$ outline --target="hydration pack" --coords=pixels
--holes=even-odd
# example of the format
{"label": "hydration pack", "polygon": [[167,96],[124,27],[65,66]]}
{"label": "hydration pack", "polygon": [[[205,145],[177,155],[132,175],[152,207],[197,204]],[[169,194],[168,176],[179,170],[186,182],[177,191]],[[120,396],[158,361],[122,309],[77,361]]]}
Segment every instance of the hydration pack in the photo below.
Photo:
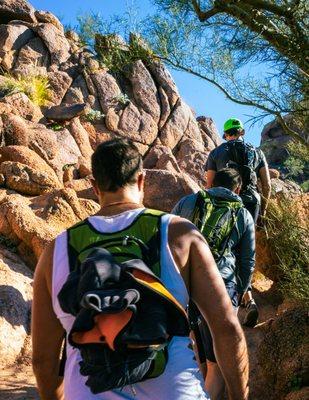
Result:
{"label": "hydration pack", "polygon": [[237,221],[238,213],[243,206],[241,202],[236,199],[235,200],[216,197],[211,195],[206,191],[200,191],[197,196],[195,207],[193,214],[193,222],[197,227],[206,239],[216,261],[217,263],[228,250],[229,241],[232,231]]}
{"label": "hydration pack", "polygon": [[234,168],[238,170],[242,178],[242,186],[241,193],[247,191],[248,189],[255,188],[257,184],[257,176],[255,170],[258,160],[258,155],[256,149],[250,144],[243,141],[233,141],[235,140],[227,142],[229,159],[230,160],[227,164],[227,167]]}
{"label": "hydration pack", "polygon": [[189,330],[186,312],[160,280],[161,273],[160,252],[161,243],[160,234],[161,218],[164,214],[158,211],[145,209],[128,228],[112,233],[100,233],[86,220],[68,229],[68,249],[70,273],[58,296],[60,305],[64,312],[74,315],[75,319],[68,336],[68,342],[74,347],[79,349],[82,359],[80,363],[80,373],[87,377],[86,384],[94,394],[123,387],[148,379],[157,377],[164,372],[168,356],[168,344],[173,336],[188,336]]}

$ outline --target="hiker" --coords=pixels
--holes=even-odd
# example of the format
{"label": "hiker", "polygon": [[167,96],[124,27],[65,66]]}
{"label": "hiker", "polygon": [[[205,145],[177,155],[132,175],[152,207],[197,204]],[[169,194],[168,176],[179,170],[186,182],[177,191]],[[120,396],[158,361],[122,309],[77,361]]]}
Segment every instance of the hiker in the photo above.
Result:
{"label": "hiker", "polygon": [[[241,176],[236,169],[226,168],[215,173],[211,189],[186,196],[179,201],[172,212],[193,222],[198,227],[210,246],[234,309],[232,313],[236,315],[240,299],[247,290],[254,269],[255,257],[255,231],[253,218],[247,209],[243,206],[243,202],[239,196],[242,184]],[[216,333],[212,331],[212,335],[207,324],[193,303],[190,307],[190,318],[195,338],[199,361],[203,365],[206,361],[206,376],[205,385],[210,394],[211,400],[219,400],[223,399],[225,388],[224,380],[216,360],[213,343]],[[204,293],[208,293],[205,288]]]}
{"label": "hiker", "polygon": [[[152,283],[171,299],[170,309],[175,310],[175,304],[184,309],[189,302],[189,294],[198,306],[214,335],[214,346],[218,361],[228,389],[229,400],[248,400],[248,358],[245,338],[217,267],[205,240],[193,224],[179,217],[147,209],[142,205],[145,176],[142,167],[142,159],[132,141],[119,139],[101,143],[92,156],[93,185],[101,207],[99,212],[60,234],[44,251],[39,260],[35,273],[32,318],[33,366],[40,395],[43,400],[51,399],[55,400],[136,399],[140,400],[159,399],[183,400],[208,399],[190,344],[189,336],[166,337],[168,344],[165,348],[168,357],[162,358],[159,376],[147,379],[147,374],[156,372],[153,364],[157,359],[149,360],[149,371],[143,370],[144,380],[101,392],[97,389],[103,379],[107,385],[106,374],[117,375],[121,381],[132,382],[126,372],[131,371],[131,365],[120,362],[117,368],[110,368],[100,356],[101,351],[108,356],[108,361],[118,358],[122,360],[133,354],[140,355],[138,346],[125,352],[108,350],[110,340],[113,346],[124,345],[123,330],[129,333],[127,324],[120,331],[110,325],[105,333],[98,321],[104,317],[102,303],[110,308],[117,304],[119,297],[113,295],[102,300],[102,282],[108,282],[114,289],[113,282],[124,284],[120,277],[128,279],[137,287],[145,288]],[[149,319],[153,315],[150,310],[148,316],[143,301],[131,296],[128,303],[137,316],[143,312],[147,320],[140,333],[135,330],[137,341],[146,329],[149,336],[158,330],[157,317],[149,326]],[[148,277],[148,283],[127,269],[129,264],[139,263],[146,269],[151,268],[153,275]],[[64,331],[67,337],[65,370],[63,382],[59,375],[59,361]],[[162,320],[162,330],[173,330],[174,321]],[[65,292],[77,284],[79,289],[74,293],[65,299]],[[67,308],[76,307],[75,315],[61,309],[65,302]],[[127,260],[127,244],[134,254]],[[157,289],[152,291],[161,302],[162,298]],[[139,367],[144,368],[146,360],[132,372],[139,373]],[[88,333],[92,337],[95,343],[89,343]],[[116,333],[116,339],[110,336],[113,329]],[[98,332],[101,341],[101,345],[97,344]],[[137,329],[133,319],[131,327]],[[153,304],[157,312],[159,304]],[[113,318],[118,314],[108,314]],[[96,378],[100,372],[101,380]],[[98,285],[98,291],[93,290]],[[116,269],[117,273],[111,274]]]}
{"label": "hiker", "polygon": [[[210,152],[206,166],[207,188],[211,188],[213,184],[213,180],[216,172],[226,167],[230,167],[237,168],[242,176],[243,184],[240,194],[244,205],[252,216],[256,224],[260,215],[262,219],[265,215],[267,206],[271,191],[271,182],[269,174],[268,165],[264,153],[259,149],[254,148],[251,144],[245,143],[243,138],[245,131],[242,122],[236,118],[229,118],[224,125],[224,132],[223,137],[226,141]],[[246,316],[242,325],[249,327],[254,327],[258,320],[259,315],[258,308],[253,298],[251,284],[247,292],[243,297],[243,304],[246,308]],[[258,193],[257,183],[257,178],[260,178],[262,193]]]}

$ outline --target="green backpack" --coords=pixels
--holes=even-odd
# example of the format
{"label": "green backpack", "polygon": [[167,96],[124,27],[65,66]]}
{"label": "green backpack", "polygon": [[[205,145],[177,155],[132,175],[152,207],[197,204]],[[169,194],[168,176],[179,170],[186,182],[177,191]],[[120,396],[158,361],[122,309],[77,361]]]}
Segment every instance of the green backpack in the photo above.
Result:
{"label": "green backpack", "polygon": [[230,238],[233,229],[237,221],[238,214],[243,205],[239,200],[229,200],[222,198],[212,196],[206,191],[200,191],[198,194],[193,215],[192,221],[197,227],[206,239],[216,261],[217,263],[227,252]]}

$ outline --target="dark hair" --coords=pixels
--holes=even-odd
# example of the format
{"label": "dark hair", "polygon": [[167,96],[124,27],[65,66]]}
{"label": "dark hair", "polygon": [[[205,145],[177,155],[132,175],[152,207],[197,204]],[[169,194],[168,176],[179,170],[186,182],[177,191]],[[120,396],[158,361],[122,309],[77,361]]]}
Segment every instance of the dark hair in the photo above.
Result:
{"label": "dark hair", "polygon": [[241,187],[242,183],[242,179],[240,174],[236,169],[232,168],[225,168],[216,172],[213,182],[213,187],[218,187],[218,186],[226,188],[233,191],[234,190],[239,186]]}
{"label": "dark hair", "polygon": [[243,129],[239,128],[232,128],[226,131],[224,131],[224,135],[227,136],[234,136],[238,135],[242,133]]}
{"label": "dark hair", "polygon": [[92,156],[91,160],[93,177],[97,183],[100,191],[106,191],[115,192],[120,188],[137,181],[137,175],[142,169],[142,158],[133,142],[127,139],[114,139],[102,143],[97,147]]}

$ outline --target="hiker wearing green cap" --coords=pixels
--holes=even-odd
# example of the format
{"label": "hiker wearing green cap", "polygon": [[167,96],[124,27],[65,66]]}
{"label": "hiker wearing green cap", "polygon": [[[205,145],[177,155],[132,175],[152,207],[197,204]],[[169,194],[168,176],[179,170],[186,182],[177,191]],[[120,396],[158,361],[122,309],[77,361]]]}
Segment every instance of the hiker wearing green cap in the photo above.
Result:
{"label": "hiker wearing green cap", "polygon": [[[239,195],[240,195],[244,205],[251,214],[256,224],[259,214],[263,217],[266,211],[267,205],[271,190],[271,184],[267,162],[265,156],[261,150],[244,141],[243,137],[245,133],[244,127],[242,121],[236,118],[230,118],[225,122],[223,130],[224,130],[223,138],[226,141],[210,152],[207,162],[206,167],[207,188],[211,189],[216,172],[224,168],[229,167],[235,168],[239,171],[242,178],[242,187]],[[250,327],[254,327],[258,320],[258,309],[252,296],[251,286],[244,297],[244,302],[247,309],[247,314],[243,325]],[[260,194],[257,187],[257,181],[259,177],[261,184],[262,193]]]}

